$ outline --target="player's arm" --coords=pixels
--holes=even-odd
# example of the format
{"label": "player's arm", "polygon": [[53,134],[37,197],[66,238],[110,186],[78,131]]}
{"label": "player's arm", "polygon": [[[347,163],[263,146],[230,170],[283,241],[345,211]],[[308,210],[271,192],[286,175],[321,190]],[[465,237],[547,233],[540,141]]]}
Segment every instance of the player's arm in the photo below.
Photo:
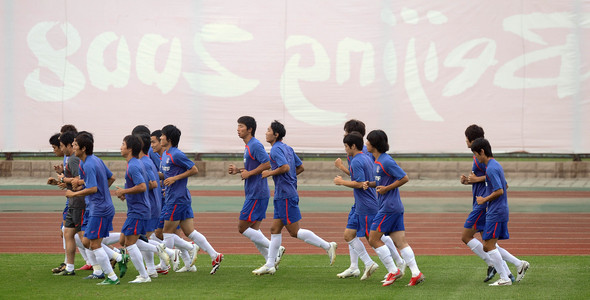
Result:
{"label": "player's arm", "polygon": [[93,194],[97,192],[98,190],[99,189],[95,186],[96,187],[86,188],[79,191],[75,191],[75,192],[70,190],[66,191],[66,192],[65,196],[69,198],[74,197],[81,197]]}
{"label": "player's arm", "polygon": [[198,173],[198,170],[195,164],[191,168],[184,172],[178,175],[167,178],[164,181],[164,185],[168,186],[179,180],[192,176]]}
{"label": "player's arm", "polygon": [[270,176],[274,176],[286,173],[290,170],[290,168],[288,164],[285,164],[273,170],[264,170],[262,173],[262,177],[265,178],[266,178]]}
{"label": "player's arm", "polygon": [[152,189],[157,188],[158,184],[157,181],[152,180],[150,181],[149,182],[149,190],[154,190]]}
{"label": "player's arm", "polygon": [[350,180],[345,180],[340,176],[336,176],[334,179],[334,184],[339,185],[345,186],[351,188],[359,188],[357,189],[363,188],[363,182],[359,182]]}
{"label": "player's arm", "polygon": [[407,175],[402,178],[398,180],[395,181],[389,185],[385,186],[378,186],[376,187],[376,191],[380,194],[384,194],[392,190],[401,186],[409,181],[409,177]]}
{"label": "player's arm", "polygon": [[301,174],[304,170],[303,164],[302,164],[296,167],[296,175],[297,175]]}
{"label": "player's arm", "polygon": [[345,173],[345,174],[350,176],[350,172],[349,171],[343,164],[341,159],[339,158],[337,158],[334,163],[335,167]]}
{"label": "player's arm", "polygon": [[147,190],[147,186],[144,181],[141,183],[136,185],[130,188],[122,189],[124,188],[117,187],[117,190],[115,191],[115,195],[120,198],[122,195],[131,194],[137,194],[145,192]]}
{"label": "player's arm", "polygon": [[116,179],[114,175],[112,176],[108,179],[108,187],[109,187],[114,183]]}
{"label": "player's arm", "polygon": [[250,171],[248,171],[245,169],[240,169],[240,172],[242,179],[246,179],[250,177],[250,176],[254,176],[260,174],[265,170],[271,169],[270,162],[266,162],[262,164],[261,164],[256,168]]}
{"label": "player's arm", "polygon": [[503,195],[504,191],[502,188],[496,190],[489,195],[485,197],[478,196],[476,199],[478,204],[484,204],[484,203],[492,201]]}

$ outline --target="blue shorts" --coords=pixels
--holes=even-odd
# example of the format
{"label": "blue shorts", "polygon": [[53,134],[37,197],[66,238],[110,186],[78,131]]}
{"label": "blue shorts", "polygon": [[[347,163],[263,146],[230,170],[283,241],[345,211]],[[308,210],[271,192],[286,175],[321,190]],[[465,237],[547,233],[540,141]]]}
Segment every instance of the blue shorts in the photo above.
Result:
{"label": "blue shorts", "polygon": [[147,221],[146,226],[146,232],[150,232],[154,231],[158,228],[159,222],[159,217],[155,218],[153,218]]}
{"label": "blue shorts", "polygon": [[[62,221],[64,221],[65,221],[69,208],[69,205],[66,205],[62,214]],[[63,222],[62,222],[62,226],[63,226]]]}
{"label": "blue shorts", "polygon": [[81,227],[81,231],[86,231],[86,228],[88,223],[89,215],[89,211],[85,209],[83,216],[82,224]]}
{"label": "blue shorts", "polygon": [[91,240],[107,237],[109,236],[109,232],[113,230],[112,222],[114,216],[102,217],[94,217],[90,216],[87,220],[88,220],[84,234],[84,238],[85,237]]}
{"label": "blue shorts", "polygon": [[281,219],[284,225],[288,225],[297,222],[302,219],[300,211],[298,205],[299,199],[298,197],[289,198],[278,200],[274,200],[274,219]]}
{"label": "blue shorts", "polygon": [[493,222],[495,223],[490,222],[486,222],[485,228],[483,232],[482,233],[482,239],[485,240],[495,239],[502,240],[509,239],[509,235],[507,223],[509,222]]}
{"label": "blue shorts", "polygon": [[[371,214],[372,215],[362,215],[354,214],[354,216],[349,216],[349,223],[348,223],[346,228],[356,230],[356,236],[358,237],[362,237],[369,236],[369,230],[370,228],[375,215]],[[356,227],[354,228],[350,226],[351,222],[351,218],[357,219],[355,220]]]}
{"label": "blue shorts", "polygon": [[134,218],[127,218],[124,224],[123,225],[121,232],[123,235],[128,236],[146,234],[146,227],[148,220],[142,220]]}
{"label": "blue shorts", "polygon": [[243,207],[240,213],[239,220],[245,220],[243,221],[253,222],[260,221],[264,220],[266,216],[266,212],[268,205],[268,198],[264,199],[246,199],[244,203]]}
{"label": "blue shorts", "polygon": [[464,224],[464,228],[473,229],[479,232],[483,231],[485,226],[486,220],[485,222],[486,216],[486,212],[487,211],[484,210],[480,211],[472,211],[467,218]]}
{"label": "blue shorts", "polygon": [[382,233],[387,234],[398,231],[405,231],[403,213],[398,213],[388,214],[378,213],[374,218],[371,227],[371,231],[377,231]]}
{"label": "blue shorts", "polygon": [[346,228],[350,229],[354,229],[357,230],[358,226],[358,218],[356,217],[356,213],[355,206],[352,206],[348,216]]}
{"label": "blue shorts", "polygon": [[162,210],[164,221],[181,221],[186,219],[195,218],[190,204],[167,204]]}

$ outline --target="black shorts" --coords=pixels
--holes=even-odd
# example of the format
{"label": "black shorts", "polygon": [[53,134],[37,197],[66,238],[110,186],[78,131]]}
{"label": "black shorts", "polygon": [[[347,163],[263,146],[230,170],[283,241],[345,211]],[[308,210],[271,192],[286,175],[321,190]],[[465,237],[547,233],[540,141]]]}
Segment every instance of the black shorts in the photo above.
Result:
{"label": "black shorts", "polygon": [[78,232],[82,229],[81,228],[83,221],[83,217],[85,210],[84,208],[69,208],[66,217],[64,221],[64,227],[67,228],[75,228],[77,233]]}

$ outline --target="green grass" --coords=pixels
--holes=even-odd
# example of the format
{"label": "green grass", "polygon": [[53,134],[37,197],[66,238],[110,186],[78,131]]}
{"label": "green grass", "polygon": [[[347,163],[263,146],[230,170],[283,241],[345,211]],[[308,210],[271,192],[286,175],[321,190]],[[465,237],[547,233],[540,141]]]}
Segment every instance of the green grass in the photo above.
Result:
{"label": "green grass", "polygon": [[490,287],[482,281],[487,267],[475,256],[417,256],[420,268],[426,277],[425,283],[415,287],[405,287],[409,280],[409,268],[407,275],[391,287],[381,287],[380,281],[385,273],[383,266],[369,280],[361,282],[358,278],[340,279],[334,275],[348,267],[348,256],[340,256],[333,267],[328,266],[325,255],[291,255],[287,253],[276,275],[258,277],[251,274],[252,270],[263,263],[260,255],[227,255],[218,273],[213,276],[209,275],[210,261],[204,253],[199,256],[197,273],[174,273],[154,279],[152,283],[134,285],[127,283],[138,274],[132,266],[119,286],[95,286],[96,280],[89,281],[81,279],[91,271],[78,271],[75,277],[52,276],[50,270],[63,259],[63,255],[41,254],[0,254],[0,275],[4,282],[0,286],[0,296],[12,299],[33,299],[89,298],[118,299],[125,297],[135,299],[301,299],[381,299],[396,297],[402,299],[588,299],[590,295],[590,256],[537,256],[521,257],[531,262],[531,267],[522,282],[506,287]]}

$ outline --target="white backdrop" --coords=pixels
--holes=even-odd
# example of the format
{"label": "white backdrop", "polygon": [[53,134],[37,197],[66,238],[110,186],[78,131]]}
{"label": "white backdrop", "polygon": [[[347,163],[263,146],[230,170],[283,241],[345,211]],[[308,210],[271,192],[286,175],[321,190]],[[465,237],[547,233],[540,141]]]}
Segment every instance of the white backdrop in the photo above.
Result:
{"label": "white backdrop", "polygon": [[590,57],[590,1],[543,0],[453,1],[310,1],[306,0],[198,1],[111,1],[3,0],[0,9],[0,102],[0,151],[49,151],[48,138],[67,122],[94,133],[97,151],[117,151],[123,137],[137,124],[146,124],[153,130],[172,123],[183,131],[180,148],[186,151],[209,152],[241,152],[243,144],[236,134],[236,119],[242,115],[253,115],[258,121],[257,137],[262,140],[269,123],[276,118],[288,128],[285,141],[301,152],[342,152],[342,126],[348,118],[363,119],[369,130],[379,128],[388,132],[392,153],[441,153],[466,152],[463,129],[474,122],[483,126],[495,152],[524,151],[542,153],[590,153]]}

